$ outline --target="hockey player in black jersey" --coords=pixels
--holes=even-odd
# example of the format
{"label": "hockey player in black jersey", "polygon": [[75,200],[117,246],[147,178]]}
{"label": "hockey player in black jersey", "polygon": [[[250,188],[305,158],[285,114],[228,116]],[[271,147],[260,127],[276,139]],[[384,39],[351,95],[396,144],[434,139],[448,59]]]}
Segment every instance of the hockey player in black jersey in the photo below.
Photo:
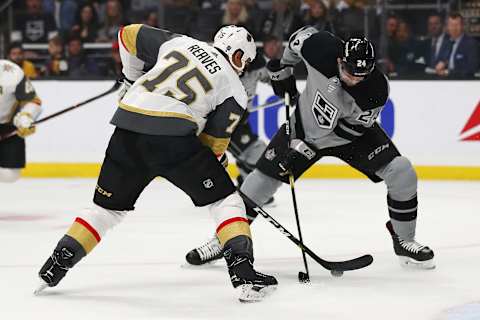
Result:
{"label": "hockey player in black jersey", "polygon": [[223,165],[231,135],[245,111],[247,104],[247,96],[238,76],[256,56],[254,39],[244,27],[228,26],[220,29],[215,39],[213,46],[195,39],[139,24],[123,27],[119,33],[120,50],[124,74],[133,84],[124,94],[111,121],[116,128],[110,140],[94,194],[92,207],[79,215],[58,244],[39,272],[41,282],[37,294],[47,287],[54,287],[61,281],[68,271],[90,252],[96,246],[109,230],[122,221],[129,212],[134,210],[135,203],[146,186],[157,176],[161,176],[185,192],[196,206],[207,206],[216,224],[216,234],[224,250],[224,255],[233,287],[240,290],[240,301],[245,302],[258,301],[275,289],[277,282],[274,277],[257,272],[253,267],[253,245],[243,202]]}
{"label": "hockey player in black jersey", "polygon": [[[311,27],[305,27],[293,34],[281,60],[270,61],[268,67],[274,91],[279,97],[288,92],[298,102],[291,119],[292,137],[290,145],[283,126],[277,133],[258,162],[255,170],[247,176],[240,190],[261,207],[273,195],[283,182],[288,183],[287,171],[291,171],[297,180],[307,169],[324,156],[332,156],[340,159],[364,174],[374,183],[385,181],[387,189],[386,197],[390,219],[386,224],[387,229],[392,237],[394,250],[402,265],[426,269],[434,268],[434,253],[430,248],[415,241],[417,210],[417,175],[410,161],[399,152],[391,140],[377,123],[376,119],[386,102],[389,94],[388,80],[375,66],[375,55],[374,48],[370,41],[364,38],[352,38],[344,42],[328,32],[320,32]],[[296,88],[293,66],[303,60],[307,68],[308,74],[305,90],[299,95]],[[254,211],[247,207],[247,214],[251,220],[257,215]]]}

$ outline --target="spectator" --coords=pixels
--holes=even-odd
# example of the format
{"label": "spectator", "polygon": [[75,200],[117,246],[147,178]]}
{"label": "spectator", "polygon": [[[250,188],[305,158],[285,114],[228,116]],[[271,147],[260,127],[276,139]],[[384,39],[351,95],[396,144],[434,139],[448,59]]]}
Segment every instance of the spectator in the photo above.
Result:
{"label": "spectator", "polygon": [[77,16],[78,2],[80,1],[70,0],[43,0],[43,5],[45,12],[53,16],[56,23],[57,29],[65,36],[69,33],[75,22],[76,14]]}
{"label": "spectator", "polygon": [[[164,28],[176,33],[183,34],[189,34],[192,30],[191,26],[194,19],[194,12],[192,0],[165,0]],[[214,24],[218,24],[219,20],[216,20]]]}
{"label": "spectator", "polygon": [[433,69],[438,63],[440,58],[439,54],[448,50],[449,42],[448,36],[445,33],[441,15],[437,13],[433,13],[428,17],[427,28],[427,38],[423,41],[422,46],[423,55],[425,58],[425,63],[428,68]]}
{"label": "spectator", "polygon": [[399,75],[406,75],[421,72],[425,64],[417,64],[417,59],[420,55],[419,50],[420,47],[418,42],[411,34],[410,26],[404,21],[400,21],[397,28],[396,35],[394,40],[389,48],[388,56],[393,64],[392,70],[389,69],[390,73],[394,72]]}
{"label": "spectator", "polygon": [[381,59],[379,60],[379,64],[382,69],[385,73],[389,74],[394,73],[395,67],[390,57],[390,53],[395,50],[392,46],[396,43],[396,36],[399,24],[399,20],[397,16],[391,15],[386,19],[385,26],[385,37],[381,36],[377,47],[379,51]]}
{"label": "spectator", "polygon": [[315,28],[320,31],[326,31],[333,32],[333,28],[330,21],[328,17],[328,10],[326,6],[322,0],[314,0],[310,1],[309,8],[305,14],[303,18],[303,25],[309,25]]}
{"label": "spectator", "polygon": [[110,69],[111,74],[117,77],[123,76],[122,71],[122,64],[119,49],[119,45],[118,41],[114,41],[112,44],[112,66]]}
{"label": "spectator", "polygon": [[129,20],[136,22],[141,21],[146,21],[150,13],[152,13],[156,15],[155,19],[157,19],[156,25],[159,26],[158,20],[158,16],[159,12],[165,1],[153,0],[130,0],[130,4],[128,12]]}
{"label": "spectator", "polygon": [[254,29],[253,25],[250,20],[249,15],[245,6],[243,0],[227,0],[226,6],[222,20],[221,25],[233,25],[242,26],[254,34],[256,33]]}
{"label": "spectator", "polygon": [[398,29],[399,20],[398,17],[394,16],[389,16],[387,19],[386,24],[386,28],[387,38],[390,40],[394,40],[396,36],[396,33]]}
{"label": "spectator", "polygon": [[22,14],[19,14],[15,22],[15,28],[11,35],[11,41],[19,41],[29,43],[44,43],[51,37],[55,36],[57,32],[54,19],[51,14],[44,13],[41,0],[26,0],[26,12]]}
{"label": "spectator", "polygon": [[257,38],[259,33],[261,29],[262,23],[264,19],[265,14],[263,10],[261,9],[256,0],[244,0],[244,3],[251,21],[252,29],[253,30],[249,30],[254,36],[255,40]]}
{"label": "spectator", "polygon": [[98,17],[95,8],[90,4],[86,4],[81,7],[77,16],[77,21],[75,25],[72,29],[73,36],[78,37],[84,42],[95,42],[97,38],[98,34],[99,25],[98,24]]}
{"label": "spectator", "polygon": [[302,22],[301,19],[296,12],[294,2],[290,0],[272,0],[272,10],[267,16],[264,21],[262,25],[261,34],[261,39],[264,39],[268,36],[275,36],[280,39],[284,40],[288,40],[291,34],[302,26]]}
{"label": "spectator", "polygon": [[128,23],[124,17],[124,13],[122,7],[122,5],[119,0],[107,0],[105,10],[105,17],[104,22],[98,33],[99,37],[98,40],[104,42],[111,42],[117,38],[117,34],[121,26],[128,24]]}
{"label": "spectator", "polygon": [[440,57],[440,62],[436,65],[435,70],[437,75],[444,76],[448,75],[465,77],[469,76],[473,76],[477,69],[479,60],[478,43],[470,36],[464,33],[464,20],[461,14],[453,13],[449,15],[447,23],[447,31],[450,41],[447,49],[439,53]]}
{"label": "spectator", "polygon": [[272,59],[280,59],[283,53],[283,48],[282,41],[276,37],[274,36],[269,36],[264,39],[263,44],[263,55],[265,59],[267,62]]}
{"label": "spectator", "polygon": [[83,45],[80,38],[76,37],[72,37],[68,42],[67,48],[68,54],[67,58],[68,68],[68,76],[79,77],[92,76],[99,75],[98,67],[94,60],[88,57],[85,53],[83,49]]}
{"label": "spectator", "polygon": [[157,12],[149,12],[147,15],[144,23],[149,26],[157,28],[159,27],[158,16]]}
{"label": "spectator", "polygon": [[10,46],[8,50],[8,59],[16,64],[22,68],[24,72],[25,76],[31,79],[34,79],[38,77],[38,73],[33,63],[25,59],[24,52],[21,43],[17,42],[13,42]]}
{"label": "spectator", "polygon": [[[345,1],[340,1],[336,8],[332,13],[333,17],[333,27],[336,33],[336,35],[345,40],[353,36],[362,37],[365,33],[365,0],[343,0]],[[375,23],[374,19],[369,19],[371,24]]]}
{"label": "spectator", "polygon": [[55,36],[49,40],[48,45],[48,49],[49,57],[42,71],[42,73],[48,76],[57,76],[66,75],[68,72],[68,64],[65,57],[64,52],[63,42],[59,36]]}

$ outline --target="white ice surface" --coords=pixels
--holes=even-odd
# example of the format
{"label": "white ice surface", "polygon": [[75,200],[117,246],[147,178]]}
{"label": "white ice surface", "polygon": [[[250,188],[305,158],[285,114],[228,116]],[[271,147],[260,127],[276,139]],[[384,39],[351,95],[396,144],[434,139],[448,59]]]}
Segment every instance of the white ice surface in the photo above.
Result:
{"label": "white ice surface", "polygon": [[[47,290],[43,296],[35,297],[32,293],[37,283],[36,273],[82,207],[89,206],[95,184],[95,180],[23,180],[13,185],[0,185],[0,319],[117,319],[324,319],[328,320],[345,319],[425,320],[432,319],[480,319],[480,205],[480,182],[421,182],[419,188],[419,214],[417,239],[435,249],[437,269],[430,271],[412,271],[401,269],[393,252],[389,236],[384,226],[387,216],[384,186],[363,180],[307,180],[299,181],[296,186],[305,243],[319,255],[332,260],[350,258],[366,253],[373,254],[375,261],[370,267],[359,271],[348,272],[341,278],[334,278],[320,266],[309,259],[312,285],[302,285],[297,282],[297,273],[303,269],[300,252],[292,243],[260,217],[252,227],[257,270],[275,275],[279,281],[278,291],[259,304],[240,304],[230,284],[223,261],[207,268],[181,268],[186,252],[206,240],[213,232],[213,225],[206,209],[193,207],[187,196],[163,180],[154,181],[140,197],[135,212],[103,239],[97,248],[71,271],[58,287]],[[277,207],[267,210],[291,231],[295,231],[289,187],[283,186],[276,196]]]}

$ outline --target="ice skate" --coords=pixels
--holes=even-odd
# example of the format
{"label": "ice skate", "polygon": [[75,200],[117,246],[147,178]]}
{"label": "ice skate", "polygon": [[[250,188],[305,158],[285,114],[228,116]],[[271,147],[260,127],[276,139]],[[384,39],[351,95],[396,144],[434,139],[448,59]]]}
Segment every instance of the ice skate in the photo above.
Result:
{"label": "ice skate", "polygon": [[186,257],[186,261],[191,265],[198,266],[207,264],[211,263],[215,263],[215,262],[223,257],[223,250],[221,245],[216,235],[214,235],[212,239],[211,239],[206,243],[201,246],[191,250],[187,253]]}
{"label": "ice skate", "polygon": [[47,260],[39,272],[40,281],[39,285],[34,292],[35,295],[39,295],[42,291],[48,287],[55,287],[64,277],[70,268],[71,260],[74,254],[70,252],[67,248],[62,248],[62,250],[55,250],[51,256]]}
{"label": "ice skate", "polygon": [[230,277],[233,287],[239,291],[240,291],[239,300],[244,303],[253,302],[259,302],[272,293],[276,288],[278,283],[275,277],[263,274],[254,270],[251,260],[246,257],[238,256],[236,257],[228,258],[226,257]]}
{"label": "ice skate", "polygon": [[399,258],[401,266],[410,268],[425,269],[435,269],[435,264],[433,259],[434,257],[434,252],[427,246],[422,245],[415,241],[407,241],[401,238],[394,232],[393,227],[390,221],[386,222],[386,226],[392,237],[393,245],[395,253]]}

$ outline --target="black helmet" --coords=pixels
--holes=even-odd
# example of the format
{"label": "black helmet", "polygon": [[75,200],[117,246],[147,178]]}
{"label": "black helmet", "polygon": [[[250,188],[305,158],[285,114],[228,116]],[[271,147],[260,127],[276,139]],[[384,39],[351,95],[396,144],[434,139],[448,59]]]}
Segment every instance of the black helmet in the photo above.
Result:
{"label": "black helmet", "polygon": [[375,55],[374,48],[372,44],[368,39],[364,38],[351,38],[344,43],[344,48],[342,61],[345,68],[351,75],[358,76],[368,76],[373,69],[375,65]]}

